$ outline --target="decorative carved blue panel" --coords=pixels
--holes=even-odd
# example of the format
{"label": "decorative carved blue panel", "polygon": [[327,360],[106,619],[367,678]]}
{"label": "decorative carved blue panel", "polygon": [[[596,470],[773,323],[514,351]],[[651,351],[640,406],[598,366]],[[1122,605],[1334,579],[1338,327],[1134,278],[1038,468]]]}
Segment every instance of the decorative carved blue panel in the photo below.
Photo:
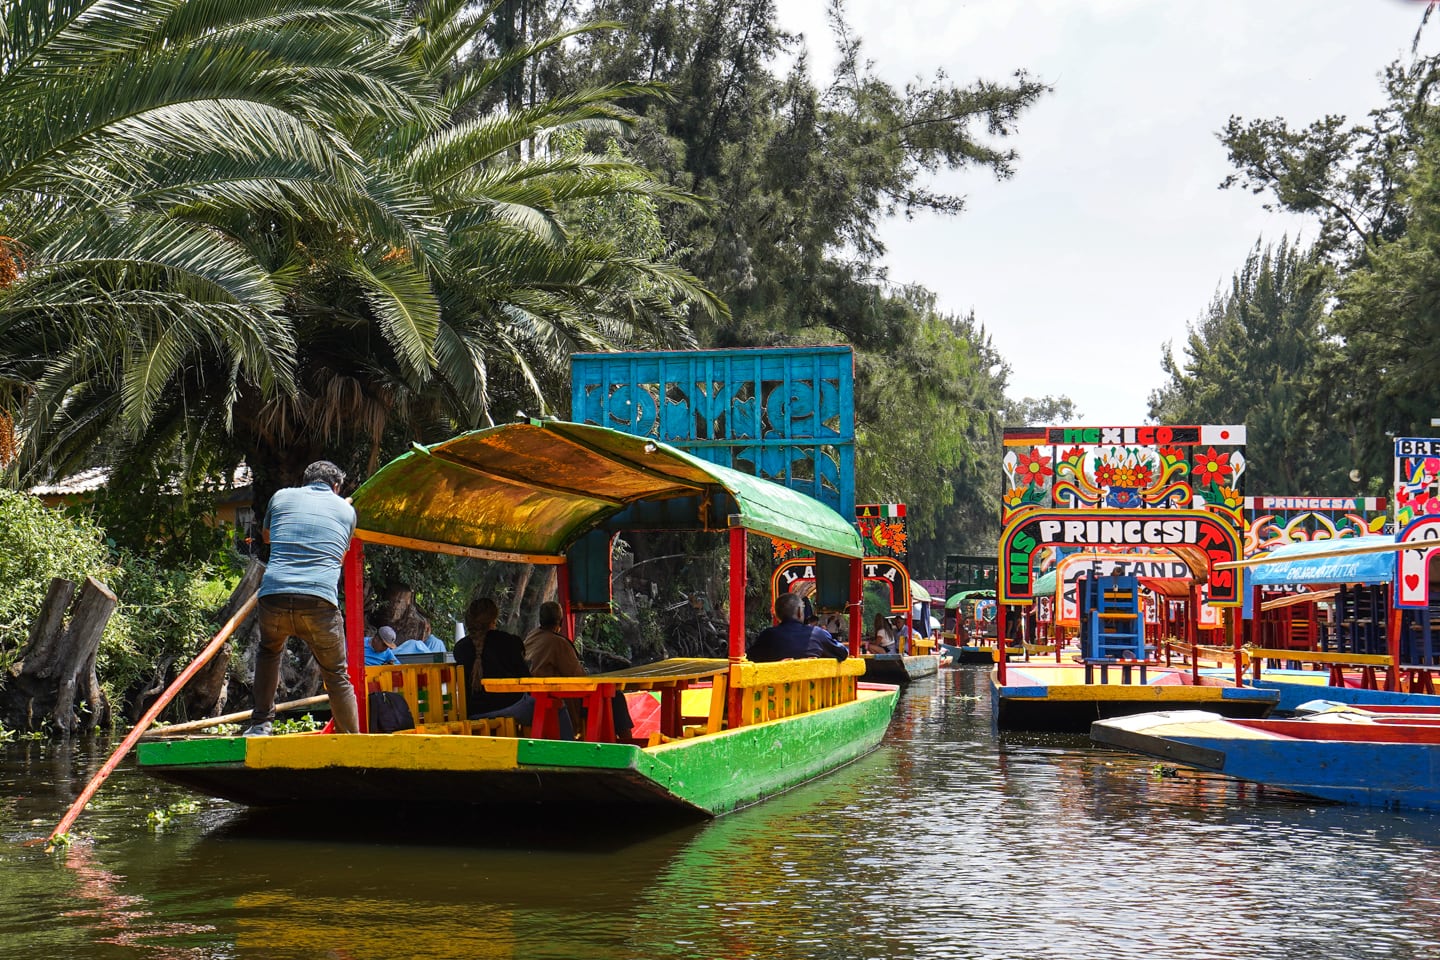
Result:
{"label": "decorative carved blue panel", "polygon": [[812,496],[847,517],[854,516],[853,356],[849,346],[572,355],[572,420],[656,438],[708,460],[779,482]]}

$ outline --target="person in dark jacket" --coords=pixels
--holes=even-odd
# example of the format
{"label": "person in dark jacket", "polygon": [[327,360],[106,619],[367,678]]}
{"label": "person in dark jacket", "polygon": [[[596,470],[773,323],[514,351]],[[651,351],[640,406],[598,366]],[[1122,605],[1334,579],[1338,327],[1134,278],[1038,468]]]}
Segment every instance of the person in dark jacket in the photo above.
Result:
{"label": "person in dark jacket", "polygon": [[748,659],[755,662],[771,662],[789,659],[827,657],[842,661],[848,657],[848,649],[826,631],[816,626],[807,626],[802,620],[804,612],[802,599],[797,594],[787,593],[776,599],[775,614],[780,622],[762,631],[747,652]]}
{"label": "person in dark jacket", "polygon": [[472,719],[488,716],[514,716],[527,725],[533,713],[533,698],[523,694],[484,691],[483,678],[521,678],[531,676],[525,661],[523,640],[514,634],[494,628],[499,615],[497,604],[489,597],[477,597],[471,603],[465,615],[465,637],[456,642],[453,652],[456,662],[461,666],[466,690],[467,712]]}

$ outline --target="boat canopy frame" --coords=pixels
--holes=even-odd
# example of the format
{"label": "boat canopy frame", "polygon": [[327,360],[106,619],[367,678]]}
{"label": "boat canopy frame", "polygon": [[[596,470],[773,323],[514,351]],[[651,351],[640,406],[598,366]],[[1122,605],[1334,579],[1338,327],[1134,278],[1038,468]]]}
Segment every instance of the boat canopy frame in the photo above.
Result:
{"label": "boat canopy frame", "polygon": [[[415,445],[372,475],[351,495],[359,522],[344,564],[347,652],[352,684],[364,691],[363,544],[368,543],[491,560],[557,565],[566,627],[574,635],[567,552],[592,531],[613,535],[627,529],[728,533],[730,568],[729,656],[732,662],[744,659],[747,530],[782,539],[847,563],[851,654],[859,654],[864,544],[853,524],[819,501],[786,486],[698,458],[665,443],[593,425],[535,419],[472,431],[430,446]],[[365,724],[366,700],[360,696],[361,723]]]}

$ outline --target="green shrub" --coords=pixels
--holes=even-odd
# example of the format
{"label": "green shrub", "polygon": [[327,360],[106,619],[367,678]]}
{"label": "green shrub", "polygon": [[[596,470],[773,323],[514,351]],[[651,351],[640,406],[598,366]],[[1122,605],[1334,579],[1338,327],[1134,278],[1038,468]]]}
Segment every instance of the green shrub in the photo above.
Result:
{"label": "green shrub", "polygon": [[204,563],[185,566],[165,566],[150,558],[107,547],[105,534],[91,519],[48,509],[36,497],[0,490],[0,683],[22,650],[52,578],[60,576],[79,582],[91,575],[114,590],[120,603],[106,627],[97,657],[97,674],[106,695],[119,713],[125,712],[121,699],[138,684],[151,684],[164,664],[185,664],[214,629],[212,614],[228,599],[236,577]]}
{"label": "green shrub", "polygon": [[4,677],[27,640],[28,631],[38,613],[52,578],[61,577],[80,582],[88,575],[114,587],[115,569],[102,531],[91,521],[71,518],[45,507],[39,499],[23,493],[0,490],[0,677]]}
{"label": "green shrub", "polygon": [[121,602],[108,627],[97,658],[97,671],[102,686],[113,703],[138,684],[153,682],[160,666],[168,662],[178,669],[188,662],[215,630],[213,614],[227,599],[234,586],[233,578],[218,575],[208,564],[187,568],[168,568],[145,557],[122,553],[112,588]]}

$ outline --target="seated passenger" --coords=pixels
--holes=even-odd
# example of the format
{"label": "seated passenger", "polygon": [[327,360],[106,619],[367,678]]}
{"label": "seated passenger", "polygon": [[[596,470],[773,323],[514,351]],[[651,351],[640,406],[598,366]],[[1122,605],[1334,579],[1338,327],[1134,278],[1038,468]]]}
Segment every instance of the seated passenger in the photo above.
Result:
{"label": "seated passenger", "polygon": [[430,632],[430,621],[422,620],[420,624],[419,634],[417,638],[407,640],[397,646],[395,651],[397,655],[436,653],[445,653],[444,641]]}
{"label": "seated passenger", "polygon": [[848,650],[826,631],[816,626],[808,626],[802,622],[803,602],[797,594],[787,593],[776,599],[775,614],[780,622],[762,631],[747,652],[748,659],[755,662],[773,662],[788,659],[827,657],[842,661],[848,657]]}
{"label": "seated passenger", "polygon": [[531,676],[525,660],[524,641],[516,635],[495,628],[499,613],[498,606],[489,597],[476,597],[471,603],[465,615],[465,636],[454,645],[455,662],[461,666],[467,695],[467,709],[471,719],[505,716],[512,716],[528,727],[533,720],[534,700],[527,694],[485,691],[483,679],[520,678]]}
{"label": "seated passenger", "polygon": [[[571,677],[586,676],[587,672],[579,659],[572,641],[559,632],[564,618],[562,605],[554,601],[547,601],[540,606],[537,617],[537,627],[526,636],[523,642],[526,663],[532,677]],[[611,702],[616,739],[628,739],[633,727],[623,692],[617,690]],[[566,706],[576,729],[583,729],[583,713],[577,701],[566,699]]]}
{"label": "seated passenger", "polygon": [[367,639],[364,660],[366,666],[399,665],[399,661],[395,652],[395,641],[396,635],[394,629],[389,626],[382,626],[376,631],[375,635]]}
{"label": "seated passenger", "polygon": [[887,618],[881,614],[877,614],[874,620],[873,633],[865,642],[864,652],[875,655],[893,653],[895,649],[894,634],[891,630]]}

